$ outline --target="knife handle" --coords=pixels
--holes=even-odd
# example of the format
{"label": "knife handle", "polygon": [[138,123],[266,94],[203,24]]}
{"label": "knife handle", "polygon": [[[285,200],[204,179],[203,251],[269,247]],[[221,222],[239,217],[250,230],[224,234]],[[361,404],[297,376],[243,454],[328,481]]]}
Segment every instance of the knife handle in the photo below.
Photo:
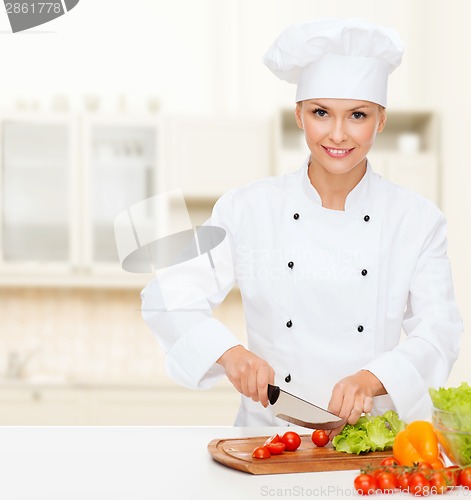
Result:
{"label": "knife handle", "polygon": [[268,389],[267,391],[270,404],[273,405],[275,404],[280,394],[280,388],[277,386],[273,386],[275,385],[268,384]]}

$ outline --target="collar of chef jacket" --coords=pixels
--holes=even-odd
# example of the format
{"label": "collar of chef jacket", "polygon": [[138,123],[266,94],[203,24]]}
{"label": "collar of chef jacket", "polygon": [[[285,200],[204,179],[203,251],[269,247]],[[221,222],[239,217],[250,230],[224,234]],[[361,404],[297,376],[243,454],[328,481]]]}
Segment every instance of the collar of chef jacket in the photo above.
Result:
{"label": "collar of chef jacket", "polygon": [[[363,205],[368,199],[369,187],[371,182],[372,172],[370,163],[367,160],[367,166],[365,174],[360,181],[347,196],[345,203],[345,211],[353,210]],[[302,170],[303,177],[302,178],[302,182],[303,190],[310,201],[316,205],[322,207],[322,202],[319,194],[311,182],[308,176],[308,168],[310,157],[305,160]]]}

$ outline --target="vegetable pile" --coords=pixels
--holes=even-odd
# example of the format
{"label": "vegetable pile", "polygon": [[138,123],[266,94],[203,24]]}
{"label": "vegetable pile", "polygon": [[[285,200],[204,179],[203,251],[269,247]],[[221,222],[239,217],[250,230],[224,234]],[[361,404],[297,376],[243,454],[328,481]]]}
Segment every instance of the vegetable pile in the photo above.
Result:
{"label": "vegetable pile", "polygon": [[392,493],[397,489],[404,493],[409,493],[415,496],[425,496],[431,494],[443,494],[456,487],[471,488],[471,467],[461,468],[457,466],[443,467],[435,470],[429,463],[421,462],[412,466],[403,466],[393,457],[389,457],[382,460],[380,467],[361,470],[354,480],[354,487],[359,495],[369,495],[379,493]]}
{"label": "vegetable pile", "polygon": [[396,489],[413,494],[415,496],[423,496],[431,494],[444,494],[450,489],[460,486],[466,489],[471,488],[471,467],[445,466],[440,453],[437,435],[432,424],[426,421],[413,421],[398,433],[394,440],[392,457],[385,458],[377,468],[370,467],[361,471],[354,481],[354,486],[357,492],[362,495],[368,495],[376,493],[392,493]]}
{"label": "vegetable pile", "polygon": [[362,452],[377,451],[383,451],[392,448],[396,435],[405,428],[406,424],[400,420],[396,412],[390,409],[381,416],[362,416],[355,425],[347,424],[344,428],[341,433],[334,437],[332,443],[335,449],[342,452],[358,454]]}
{"label": "vegetable pile", "polygon": [[[287,431],[282,436],[275,434],[268,438],[265,442],[263,446],[255,448],[252,454],[252,458],[261,459],[269,458],[273,455],[278,455],[286,451],[293,451],[297,450],[301,443],[301,438],[298,433],[291,431]],[[311,436],[311,439],[315,446],[322,447],[326,445],[330,440],[324,430],[314,430]]]}

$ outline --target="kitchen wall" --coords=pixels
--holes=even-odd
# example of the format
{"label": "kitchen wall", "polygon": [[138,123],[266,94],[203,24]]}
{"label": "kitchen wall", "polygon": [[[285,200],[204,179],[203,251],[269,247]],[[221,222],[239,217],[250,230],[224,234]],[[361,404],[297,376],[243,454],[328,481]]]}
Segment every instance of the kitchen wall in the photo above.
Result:
{"label": "kitchen wall", "polygon": [[[36,288],[32,287],[12,288],[0,289],[0,318],[1,344],[0,373],[7,373],[12,378],[24,379],[36,383],[74,383],[158,386],[166,385],[170,382],[165,372],[163,351],[141,317],[141,304],[139,292],[135,290],[54,288],[48,287]],[[240,338],[244,340],[243,317],[238,307],[240,295],[236,292],[230,295],[223,306],[217,310],[215,316],[229,326]]]}
{"label": "kitchen wall", "polygon": [[[260,62],[261,56],[276,35],[288,24],[316,17],[334,15],[362,17],[398,28],[406,47],[403,65],[390,77],[390,110],[427,110],[438,116],[440,127],[436,146],[440,159],[440,205],[449,222],[449,254],[453,266],[456,294],[465,322],[462,352],[448,383],[455,384],[471,378],[467,361],[471,355],[470,325],[471,321],[471,212],[466,205],[471,177],[470,159],[466,153],[471,107],[471,31],[468,26],[471,10],[469,0],[413,0],[339,0],[326,2],[318,0],[184,0],[173,2],[158,0],[135,0],[131,3],[102,0],[98,2],[81,2],[71,13],[33,32],[1,37],[3,74],[0,95],[0,112],[86,112],[129,115],[158,111],[169,116],[218,119],[222,127],[226,118],[235,117],[276,119],[281,108],[292,107],[294,88],[276,80]],[[0,374],[19,367],[25,355],[24,375],[31,380],[103,382],[149,384],[171,383],[165,376],[163,354],[140,317],[139,288],[77,288],[63,283],[59,286],[3,286],[0,275]],[[236,298],[217,313],[243,338],[243,317]],[[204,163],[191,166],[207,176]],[[0,18],[0,32],[7,29],[7,18]]]}

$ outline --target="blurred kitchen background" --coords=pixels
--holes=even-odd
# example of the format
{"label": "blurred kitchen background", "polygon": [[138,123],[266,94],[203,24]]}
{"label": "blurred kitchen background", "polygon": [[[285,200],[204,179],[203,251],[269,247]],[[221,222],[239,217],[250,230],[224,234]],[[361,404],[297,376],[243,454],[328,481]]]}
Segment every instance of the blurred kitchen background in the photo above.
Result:
{"label": "blurred kitchen background", "polygon": [[[150,0],[83,2],[69,14],[31,32],[8,35],[8,20],[0,16],[2,71],[0,94],[0,424],[171,425],[232,425],[240,397],[226,380],[209,391],[195,392],[179,387],[165,375],[164,354],[140,316],[140,291],[153,276],[126,273],[119,266],[113,231],[113,218],[127,207],[154,194],[181,187],[194,225],[206,220],[216,199],[225,191],[258,178],[296,170],[308,152],[293,117],[295,87],[278,81],[261,63],[261,57],[276,35],[288,25],[323,16],[360,17],[397,28],[407,46],[402,65],[390,79],[388,124],[370,157],[375,171],[436,201],[449,221],[449,254],[453,267],[456,293],[465,323],[462,352],[448,382],[451,386],[470,379],[471,342],[468,335],[471,319],[471,211],[468,206],[471,177],[471,155],[465,152],[470,142],[471,92],[471,3],[467,0],[330,0]],[[234,290],[216,313],[244,341],[244,320],[238,292]]]}

